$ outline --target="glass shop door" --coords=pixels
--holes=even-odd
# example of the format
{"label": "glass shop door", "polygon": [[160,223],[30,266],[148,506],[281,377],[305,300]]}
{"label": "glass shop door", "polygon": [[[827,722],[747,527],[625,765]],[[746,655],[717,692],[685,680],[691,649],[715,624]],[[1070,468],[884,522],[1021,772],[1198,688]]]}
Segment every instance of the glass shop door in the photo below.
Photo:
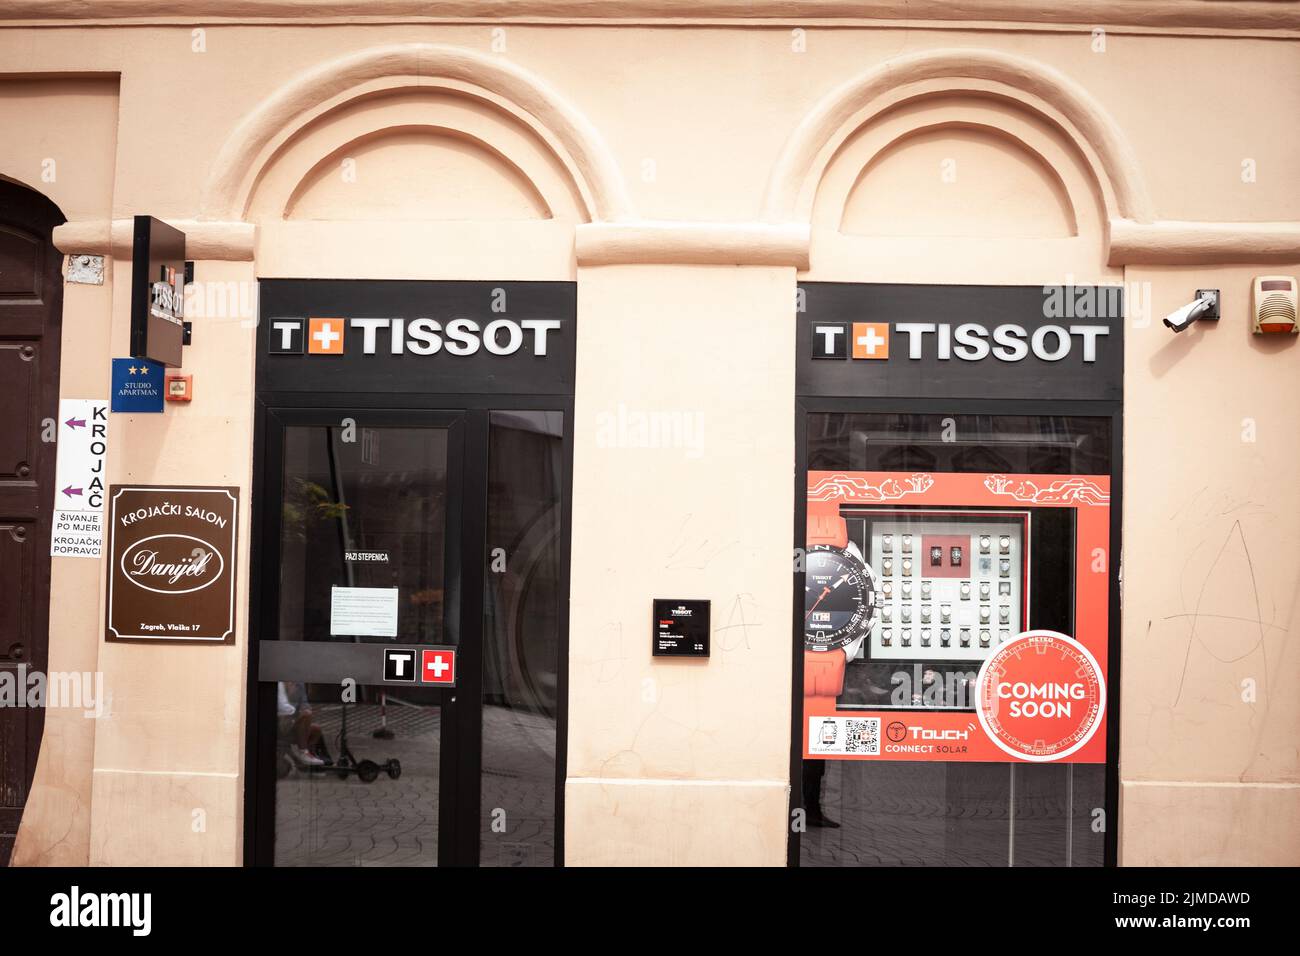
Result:
{"label": "glass shop door", "polygon": [[249,774],[252,799],[246,850],[254,864],[319,866],[416,865],[551,866],[562,861],[563,701],[568,582],[567,477],[572,450],[566,410],[520,400],[525,409],[267,409],[254,514],[257,531],[252,560],[256,688]]}
{"label": "glass shop door", "polygon": [[260,551],[259,738],[259,862],[293,866],[428,865],[460,863],[455,835],[465,777],[478,774],[471,748],[478,708],[457,706],[465,681],[457,669],[475,664],[465,652],[462,613],[468,609],[463,598],[464,413],[432,411],[348,413],[285,411],[268,414],[266,484],[263,489]]}

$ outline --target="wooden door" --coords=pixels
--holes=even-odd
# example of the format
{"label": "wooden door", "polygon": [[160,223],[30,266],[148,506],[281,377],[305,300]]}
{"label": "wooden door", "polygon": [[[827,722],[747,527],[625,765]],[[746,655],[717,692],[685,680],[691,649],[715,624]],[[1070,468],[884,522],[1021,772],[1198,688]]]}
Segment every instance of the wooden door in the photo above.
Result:
{"label": "wooden door", "polygon": [[7,865],[35,769],[44,721],[43,709],[13,705],[26,698],[28,674],[47,667],[51,515],[55,480],[55,443],[45,440],[56,434],[62,295],[61,256],[50,242],[53,228],[65,220],[55,205],[41,195],[8,181],[0,179],[0,866]]}

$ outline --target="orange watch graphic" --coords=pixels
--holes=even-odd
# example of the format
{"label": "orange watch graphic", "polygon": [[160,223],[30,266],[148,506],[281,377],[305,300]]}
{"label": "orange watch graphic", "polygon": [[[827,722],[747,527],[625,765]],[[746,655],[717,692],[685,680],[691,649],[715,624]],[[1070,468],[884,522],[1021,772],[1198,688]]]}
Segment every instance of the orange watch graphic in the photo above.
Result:
{"label": "orange watch graphic", "polygon": [[856,544],[849,541],[846,520],[838,514],[809,515],[805,567],[805,633],[804,697],[836,698],[842,693],[847,662],[856,656],[874,620],[877,597],[874,578]]}

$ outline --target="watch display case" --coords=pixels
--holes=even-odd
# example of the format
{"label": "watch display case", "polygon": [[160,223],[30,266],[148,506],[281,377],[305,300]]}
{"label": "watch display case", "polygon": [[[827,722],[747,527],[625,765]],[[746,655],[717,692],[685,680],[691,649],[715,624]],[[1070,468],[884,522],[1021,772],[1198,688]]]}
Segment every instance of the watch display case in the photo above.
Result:
{"label": "watch display case", "polygon": [[1063,509],[969,507],[845,507],[840,510],[851,550],[865,555],[866,575],[872,583],[869,623],[860,642],[845,646],[846,664],[836,706],[845,711],[974,711],[974,685],[983,662],[1001,645],[1033,627],[1069,627],[1074,609],[1074,515]]}
{"label": "watch display case", "polygon": [[1028,512],[944,513],[914,514],[894,511],[861,514],[863,538],[868,542],[868,563],[877,576],[877,608],[869,639],[863,646],[858,659],[906,661],[982,663],[994,647],[1027,629]]}

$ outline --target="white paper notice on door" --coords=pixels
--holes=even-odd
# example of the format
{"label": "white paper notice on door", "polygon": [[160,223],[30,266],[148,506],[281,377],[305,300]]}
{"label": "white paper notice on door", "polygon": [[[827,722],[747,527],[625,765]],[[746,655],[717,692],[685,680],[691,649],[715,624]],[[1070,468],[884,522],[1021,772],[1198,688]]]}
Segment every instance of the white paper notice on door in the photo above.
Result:
{"label": "white paper notice on door", "polygon": [[398,621],[398,588],[366,588],[333,586],[332,590],[330,635],[339,636],[396,637]]}

